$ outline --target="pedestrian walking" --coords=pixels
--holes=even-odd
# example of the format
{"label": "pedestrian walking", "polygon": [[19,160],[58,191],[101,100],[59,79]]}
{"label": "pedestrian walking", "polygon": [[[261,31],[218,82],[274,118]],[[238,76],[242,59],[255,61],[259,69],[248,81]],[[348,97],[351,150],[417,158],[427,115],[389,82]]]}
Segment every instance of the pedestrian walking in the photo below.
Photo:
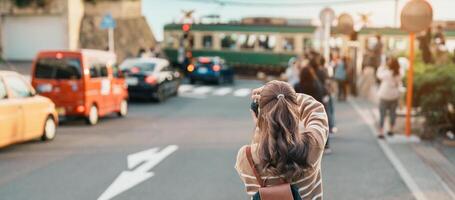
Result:
{"label": "pedestrian walking", "polygon": [[389,115],[390,129],[387,134],[392,137],[396,118],[396,110],[398,105],[400,94],[400,88],[402,85],[402,78],[400,72],[400,66],[397,58],[393,57],[388,60],[387,66],[382,66],[378,69],[377,74],[377,78],[381,81],[378,92],[380,117],[379,124],[379,138],[382,139],[384,138],[384,123],[386,115]]}
{"label": "pedestrian walking", "polygon": [[269,199],[301,199],[305,200],[322,199],[323,193],[321,171],[321,159],[328,131],[328,124],[323,105],[310,96],[303,94],[297,94],[288,83],[280,81],[271,81],[264,86],[253,91],[253,101],[258,103],[257,116],[255,113],[256,128],[255,137],[251,145],[244,146],[239,150],[235,167],[241,179],[245,183],[246,192],[254,199],[268,199],[270,194],[275,197]]}
{"label": "pedestrian walking", "polygon": [[296,57],[292,57],[288,62],[288,66],[285,72],[285,74],[287,78],[287,82],[292,85],[297,84],[299,81],[299,76],[298,61]]}
{"label": "pedestrian walking", "polygon": [[381,66],[383,51],[383,46],[384,46],[382,42],[382,36],[379,34],[377,34],[376,37],[376,43],[373,48],[372,50],[373,60],[373,66],[375,69],[376,70]]}
{"label": "pedestrian walking", "polygon": [[[301,70],[300,75],[300,82],[294,86],[295,90],[297,93],[301,93],[312,96],[313,98],[322,104],[323,104],[326,111],[327,112],[327,108],[329,103],[329,95],[325,89],[324,86],[321,81],[318,77],[313,67],[311,67],[311,63],[314,65],[313,58],[310,62],[310,66],[305,67]],[[324,153],[328,154],[332,153],[330,146],[329,138],[326,143]],[[330,129],[330,123],[329,125],[329,131]],[[327,114],[328,117],[328,113],[325,114]]]}
{"label": "pedestrian walking", "polygon": [[338,88],[338,100],[341,101],[345,101],[347,97],[347,85],[348,73],[347,75],[348,69],[348,65],[347,57],[343,56],[340,60],[336,56],[334,59],[335,66],[334,71],[334,78],[337,82]]}

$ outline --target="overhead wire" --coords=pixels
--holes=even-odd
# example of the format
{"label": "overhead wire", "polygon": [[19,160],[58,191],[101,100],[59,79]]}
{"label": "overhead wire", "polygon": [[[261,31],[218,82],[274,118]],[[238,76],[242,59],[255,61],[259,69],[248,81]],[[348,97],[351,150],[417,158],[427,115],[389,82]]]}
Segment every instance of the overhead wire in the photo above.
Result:
{"label": "overhead wire", "polygon": [[316,6],[348,4],[357,4],[368,3],[372,2],[397,1],[395,0],[333,0],[303,1],[283,2],[273,3],[269,1],[256,1],[248,0],[250,1],[230,0],[179,0],[185,2],[206,3],[217,4],[224,6],[240,6],[249,7],[247,6],[254,7],[284,7],[307,6]]}

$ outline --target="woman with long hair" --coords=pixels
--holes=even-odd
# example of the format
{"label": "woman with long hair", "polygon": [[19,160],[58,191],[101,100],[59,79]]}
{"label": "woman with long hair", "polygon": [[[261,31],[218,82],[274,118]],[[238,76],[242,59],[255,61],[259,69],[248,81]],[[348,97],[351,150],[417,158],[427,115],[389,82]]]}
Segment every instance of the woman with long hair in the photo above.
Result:
{"label": "woman with long hair", "polygon": [[[296,187],[302,199],[322,199],[321,161],[328,132],[328,126],[327,117],[323,105],[310,96],[303,94],[297,94],[289,84],[281,81],[271,81],[264,86],[253,91],[253,100],[258,102],[258,112],[255,118],[256,126],[255,138],[251,145],[244,146],[239,150],[235,167],[245,185],[247,193],[252,196],[256,193],[262,185],[271,186],[280,184],[284,181]],[[263,182],[259,183],[249,162],[247,156],[247,149],[251,149],[252,161],[259,174],[260,178]]]}
{"label": "woman with long hair", "polygon": [[396,115],[396,111],[398,104],[400,96],[400,88],[402,85],[402,78],[400,72],[400,66],[397,58],[393,57],[388,60],[387,66],[382,66],[378,69],[377,74],[378,79],[381,81],[378,92],[379,102],[380,100],[379,107],[380,114],[379,127],[379,138],[382,139],[384,138],[383,130],[384,126],[384,121],[387,114],[389,114],[390,124],[390,129],[387,134],[392,137],[395,123]]}

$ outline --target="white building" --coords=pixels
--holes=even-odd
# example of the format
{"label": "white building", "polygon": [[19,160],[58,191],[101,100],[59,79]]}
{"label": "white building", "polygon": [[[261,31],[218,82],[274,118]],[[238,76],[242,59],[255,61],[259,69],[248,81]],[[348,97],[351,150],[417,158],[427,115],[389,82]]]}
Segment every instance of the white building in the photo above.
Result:
{"label": "white building", "polygon": [[[116,21],[115,35],[114,39],[115,43],[115,52],[120,60],[126,57],[136,54],[140,48],[153,48],[156,42],[149,26],[146,20],[142,15],[141,6],[141,0],[130,0],[98,1],[95,3],[82,0],[48,0],[44,1],[32,0],[30,4],[19,6],[10,0],[0,0],[0,55],[7,60],[23,60],[28,61],[32,60],[37,53],[42,50],[74,50],[82,48],[88,48],[105,50],[107,46],[108,37],[107,30],[100,29],[99,24],[101,23],[103,16],[109,13]],[[41,1],[43,5],[39,5]]]}
{"label": "white building", "polygon": [[0,52],[3,58],[9,60],[32,60],[38,51],[46,49],[77,49],[79,40],[80,22],[84,14],[83,0],[53,0],[41,6],[34,2],[23,7],[19,7],[12,1],[0,1]]}

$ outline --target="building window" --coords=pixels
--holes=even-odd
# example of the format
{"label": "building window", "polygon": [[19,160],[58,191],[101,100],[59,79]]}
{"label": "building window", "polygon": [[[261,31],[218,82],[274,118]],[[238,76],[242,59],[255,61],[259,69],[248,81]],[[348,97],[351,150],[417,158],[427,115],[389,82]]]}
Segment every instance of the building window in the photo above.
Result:
{"label": "building window", "polygon": [[312,49],[312,40],[309,38],[304,38],[303,41],[303,51],[306,52]]}
{"label": "building window", "polygon": [[232,50],[237,49],[237,40],[238,38],[236,34],[222,34],[221,37],[221,48],[226,49],[230,49]]}
{"label": "building window", "polygon": [[294,38],[290,37],[284,37],[283,40],[283,46],[282,46],[284,51],[294,51],[295,46],[294,45]]}
{"label": "building window", "polygon": [[213,46],[213,37],[210,35],[204,35],[202,38],[202,44],[203,48],[212,48]]}
{"label": "building window", "polygon": [[180,40],[178,39],[179,37],[175,34],[168,34],[166,38],[165,39],[165,46],[169,48],[173,48],[175,44],[176,43],[178,43],[176,42]]}

